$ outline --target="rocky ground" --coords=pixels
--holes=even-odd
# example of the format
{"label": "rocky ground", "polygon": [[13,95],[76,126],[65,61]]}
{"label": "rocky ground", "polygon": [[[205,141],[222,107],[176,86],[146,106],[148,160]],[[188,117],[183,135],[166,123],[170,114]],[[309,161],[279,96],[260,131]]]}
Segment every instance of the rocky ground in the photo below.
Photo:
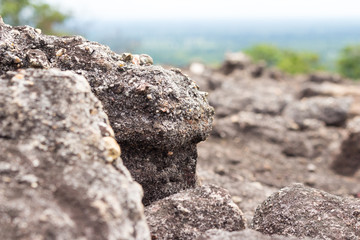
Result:
{"label": "rocky ground", "polygon": [[355,82],[343,79],[336,75],[321,73],[299,76],[290,76],[272,69],[265,69],[262,64],[254,64],[245,56],[240,53],[228,56],[221,69],[210,69],[198,63],[191,65],[186,71],[204,91],[208,91],[210,104],[215,107],[216,116],[211,137],[199,145],[198,175],[203,183],[214,184],[228,189],[234,201],[244,213],[250,223],[256,208],[267,196],[281,188],[294,183],[300,183],[338,195],[359,198],[360,192],[359,149],[359,109],[360,85]]}
{"label": "rocky ground", "polygon": [[267,69],[263,63],[255,64],[241,53],[229,54],[221,69],[210,69],[200,64],[192,64],[189,69],[166,69],[153,65],[149,55],[116,54],[107,47],[79,36],[61,37],[43,35],[40,30],[26,26],[12,27],[3,23],[0,18],[0,239],[125,239],[328,239],[358,239],[360,235],[360,187],[359,183],[360,173],[360,117],[359,94],[360,86],[337,76],[321,73],[306,76],[292,77],[272,69]]}

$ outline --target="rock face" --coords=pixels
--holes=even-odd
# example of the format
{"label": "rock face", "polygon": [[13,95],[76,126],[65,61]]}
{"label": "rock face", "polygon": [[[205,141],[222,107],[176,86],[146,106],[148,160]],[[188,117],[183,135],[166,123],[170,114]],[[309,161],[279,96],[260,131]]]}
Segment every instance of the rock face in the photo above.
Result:
{"label": "rock face", "polygon": [[360,167],[360,117],[355,117],[352,121],[348,123],[347,130],[348,128],[348,133],[347,138],[345,138],[341,145],[341,150],[340,154],[336,156],[334,161],[332,164],[332,169],[336,172],[343,175],[352,175],[356,173]]}
{"label": "rock face", "polygon": [[295,184],[290,187],[285,188],[271,196],[258,208],[253,219],[252,228],[257,231],[267,234],[276,234],[288,236],[305,237],[324,239],[359,239],[360,235],[360,223],[359,219],[360,215],[360,201],[355,199],[345,198],[338,197],[322,191],[305,187],[300,184]]}
{"label": "rock face", "polygon": [[141,202],[142,192],[140,186],[132,180],[129,173],[119,157],[120,149],[114,139],[114,135],[100,102],[93,94],[87,81],[82,77],[67,71],[63,72],[55,69],[47,70],[28,69],[15,72],[8,72],[0,78],[0,225],[0,239],[149,239],[149,232],[145,219]]}
{"label": "rock face", "polygon": [[146,217],[151,230],[152,239],[194,239],[206,231],[213,228],[231,231],[236,231],[244,229],[246,224],[242,213],[239,209],[233,202],[227,191],[221,188],[213,186],[202,186],[194,189],[190,189],[163,199],[153,203],[145,209]]}
{"label": "rock face", "polygon": [[115,54],[107,47],[94,42],[90,42],[79,36],[58,38],[39,34],[35,29],[28,27],[11,27],[7,25],[0,24],[0,74],[19,68],[43,68],[56,67],[62,70],[72,70],[86,78],[90,83],[92,90],[102,103],[111,125],[114,130],[116,139],[121,147],[124,164],[129,170],[134,178],[143,186],[145,194],[143,203],[148,204],[153,201],[195,185],[196,147],[196,143],[205,139],[211,129],[213,110],[208,104],[205,93],[198,91],[197,85],[190,79],[178,70],[169,71],[159,67],[151,66],[152,60],[148,55]]}

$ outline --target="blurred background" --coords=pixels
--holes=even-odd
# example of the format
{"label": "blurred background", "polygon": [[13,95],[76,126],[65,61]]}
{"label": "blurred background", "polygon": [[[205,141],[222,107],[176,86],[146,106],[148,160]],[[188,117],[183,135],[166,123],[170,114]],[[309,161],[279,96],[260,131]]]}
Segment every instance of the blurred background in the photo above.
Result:
{"label": "blurred background", "polygon": [[45,34],[68,35],[82,35],[91,40],[107,45],[115,52],[145,53],[152,56],[155,63],[183,67],[195,61],[215,67],[220,65],[226,52],[244,51],[256,61],[265,60],[268,66],[273,66],[292,74],[322,70],[341,73],[345,77],[356,79],[360,78],[360,3],[355,0],[336,1],[332,0],[252,0],[245,1],[225,0],[221,1],[203,0],[189,0],[175,1],[154,0],[150,1],[142,0],[123,1],[113,0],[92,1],[86,0],[0,0],[0,13],[6,23],[13,25],[30,25],[41,29]]}

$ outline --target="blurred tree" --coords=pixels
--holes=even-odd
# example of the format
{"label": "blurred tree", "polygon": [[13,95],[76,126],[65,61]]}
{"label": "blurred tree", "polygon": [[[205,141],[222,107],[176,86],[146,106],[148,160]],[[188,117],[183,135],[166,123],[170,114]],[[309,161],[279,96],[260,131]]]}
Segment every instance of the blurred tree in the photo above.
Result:
{"label": "blurred tree", "polygon": [[259,44],[249,48],[244,51],[247,54],[252,57],[255,62],[262,60],[266,61],[268,66],[274,66],[285,72],[293,74],[302,73],[307,73],[315,71],[321,69],[318,55],[314,53],[308,52],[298,52],[290,50],[282,49],[272,45],[266,44]]}
{"label": "blurred tree", "polygon": [[337,62],[337,66],[339,73],[346,77],[348,77],[354,79],[360,79],[360,45],[350,45],[352,46],[347,46],[342,49],[340,53],[340,55]]}
{"label": "blurred tree", "polygon": [[51,6],[41,0],[0,0],[0,15],[3,19],[5,23],[16,26],[21,25],[30,25],[34,27],[39,28],[46,34],[52,34],[59,35],[62,34],[55,29],[56,24],[60,24],[64,22],[70,15],[61,12],[55,9]]}
{"label": "blurred tree", "polygon": [[260,44],[252,46],[244,51],[247,55],[251,56],[254,61],[257,62],[262,60],[266,61],[267,65],[270,66],[275,66],[280,60],[282,56],[282,53],[280,49],[275,46],[267,44]]}

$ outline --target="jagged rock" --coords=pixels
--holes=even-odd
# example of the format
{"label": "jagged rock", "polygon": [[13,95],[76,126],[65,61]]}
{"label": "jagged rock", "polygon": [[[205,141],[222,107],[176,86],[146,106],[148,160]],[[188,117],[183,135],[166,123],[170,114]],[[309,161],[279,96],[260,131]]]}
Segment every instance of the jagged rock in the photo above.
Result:
{"label": "jagged rock", "polygon": [[0,225],[0,239],[149,239],[149,232],[145,219],[141,202],[142,192],[140,186],[133,180],[119,157],[120,150],[114,139],[114,135],[100,101],[94,96],[86,79],[69,71],[28,69],[15,72],[8,72],[0,78]]}
{"label": "jagged rock", "polygon": [[290,187],[284,188],[271,196],[263,203],[257,209],[251,226],[254,230],[259,231],[265,234],[276,234],[288,236],[307,237],[322,239],[359,239],[360,235],[360,223],[359,219],[360,215],[360,201],[356,199],[339,197],[316,189],[305,187],[301,184],[295,184]]}
{"label": "jagged rock", "polygon": [[254,81],[253,79],[244,79],[240,81],[233,80],[226,81],[216,90],[209,95],[209,100],[212,106],[214,106],[216,110],[216,115],[219,117],[223,117],[243,111],[250,111],[258,113],[263,113],[272,115],[276,115],[280,114],[286,105],[293,100],[293,96],[288,92],[284,86],[276,86],[273,81],[262,80],[261,82]]}
{"label": "jagged rock", "polygon": [[287,106],[284,110],[284,116],[291,119],[301,126],[304,126],[304,121],[308,119],[316,119],[322,121],[327,125],[331,125],[338,126],[344,124],[347,118],[350,107],[352,100],[351,98],[344,98],[322,97],[312,97],[314,98],[304,99],[299,102],[293,102],[287,105]]}
{"label": "jagged rock", "polygon": [[12,69],[34,67],[33,61],[37,67],[56,67],[62,70],[72,70],[81,75],[85,76],[91,86],[93,91],[103,104],[111,125],[115,132],[116,139],[121,147],[124,164],[129,170],[134,178],[143,186],[145,194],[143,203],[148,204],[153,201],[195,185],[196,144],[206,138],[211,129],[213,110],[208,104],[206,97],[206,93],[198,91],[198,87],[193,81],[176,69],[171,71],[155,66],[149,66],[151,60],[148,56],[127,54],[119,55],[114,53],[107,47],[94,42],[90,42],[79,36],[58,38],[60,37],[42,35],[30,27],[11,27],[7,25],[0,24],[0,74]]}
{"label": "jagged rock", "polygon": [[231,231],[235,231],[244,229],[246,224],[242,213],[239,209],[233,202],[227,191],[221,188],[213,186],[202,186],[194,189],[190,189],[160,200],[153,203],[145,209],[146,218],[150,227],[151,233],[153,239],[194,239],[199,236],[207,230],[215,228]]}
{"label": "jagged rock", "polygon": [[[212,229],[207,231],[196,240],[298,240],[298,238],[296,237],[288,237],[277,235],[271,235],[271,236],[260,233],[251,229],[246,229],[242,231],[236,231],[232,232],[216,229]],[[309,238],[302,238],[305,239],[311,239]]]}
{"label": "jagged rock", "polygon": [[228,174],[222,175],[218,174],[213,171],[200,169],[202,166],[198,166],[197,173],[200,181],[204,184],[209,184],[216,185],[225,189],[228,190],[234,203],[241,209],[248,224],[250,224],[257,206],[265,199],[277,190],[277,189],[265,185],[258,182],[251,182],[240,177],[236,177],[227,175]]}
{"label": "jagged rock", "polygon": [[332,168],[336,173],[344,175],[352,175],[356,173],[360,167],[360,117],[356,117],[348,123],[347,127],[348,131],[348,135],[343,141],[341,145],[341,150],[340,154],[336,156],[332,164]]}

